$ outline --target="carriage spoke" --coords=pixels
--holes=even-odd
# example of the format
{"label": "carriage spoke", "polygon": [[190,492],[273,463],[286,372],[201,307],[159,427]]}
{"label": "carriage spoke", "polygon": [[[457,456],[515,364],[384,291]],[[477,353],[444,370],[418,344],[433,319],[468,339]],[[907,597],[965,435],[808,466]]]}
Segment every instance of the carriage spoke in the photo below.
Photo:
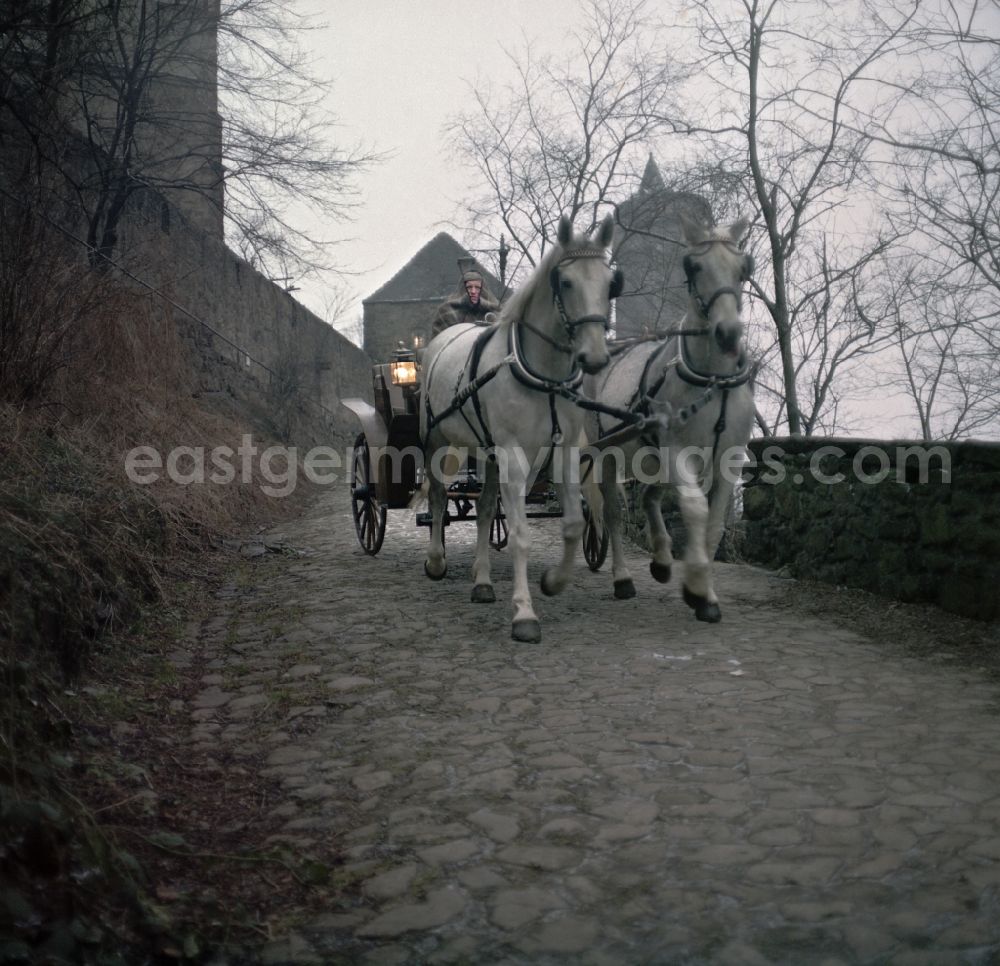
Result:
{"label": "carriage spoke", "polygon": [[376,555],[381,548],[384,537],[386,518],[386,507],[378,502],[378,497],[372,485],[371,461],[370,452],[364,434],[360,434],[356,441],[353,455],[351,483],[352,508],[357,537],[361,547],[368,555]]}

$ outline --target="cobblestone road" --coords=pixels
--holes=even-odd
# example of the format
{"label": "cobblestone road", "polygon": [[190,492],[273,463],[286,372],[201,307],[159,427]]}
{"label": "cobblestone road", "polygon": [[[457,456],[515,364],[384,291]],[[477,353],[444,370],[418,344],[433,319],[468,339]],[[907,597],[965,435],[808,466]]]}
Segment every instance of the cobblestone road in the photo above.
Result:
{"label": "cobblestone road", "polygon": [[[265,949],[271,963],[721,963],[997,963],[1000,953],[1000,689],[976,672],[929,664],[782,605],[784,581],[749,567],[721,566],[718,584],[725,618],[718,626],[697,624],[674,586],[653,583],[641,554],[633,554],[638,599],[613,601],[610,575],[581,569],[565,595],[537,599],[544,640],[522,646],[509,640],[509,561],[497,554],[495,605],[469,603],[472,525],[449,528],[449,577],[434,584],[421,574],[426,534],[406,511],[392,513],[382,554],[369,559],[357,548],[345,493],[328,493],[305,518],[280,530],[289,543],[311,554],[261,561],[260,579],[226,587],[198,642],[210,666],[191,712],[194,744],[263,763],[263,774],[279,779],[287,797],[278,809],[286,840],[306,852],[319,840],[340,842],[360,889],[327,913]],[[557,521],[537,522],[532,582],[556,555]]]}

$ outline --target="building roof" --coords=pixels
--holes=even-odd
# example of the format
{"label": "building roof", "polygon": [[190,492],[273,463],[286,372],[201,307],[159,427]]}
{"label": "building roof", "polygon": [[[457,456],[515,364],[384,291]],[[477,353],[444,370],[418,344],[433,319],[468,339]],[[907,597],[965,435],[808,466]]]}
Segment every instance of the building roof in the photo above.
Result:
{"label": "building roof", "polygon": [[441,301],[458,290],[461,282],[460,259],[472,262],[483,275],[486,288],[496,297],[501,293],[501,287],[497,279],[487,271],[453,238],[446,232],[441,231],[428,242],[394,275],[376,291],[363,300],[363,304],[371,302]]}

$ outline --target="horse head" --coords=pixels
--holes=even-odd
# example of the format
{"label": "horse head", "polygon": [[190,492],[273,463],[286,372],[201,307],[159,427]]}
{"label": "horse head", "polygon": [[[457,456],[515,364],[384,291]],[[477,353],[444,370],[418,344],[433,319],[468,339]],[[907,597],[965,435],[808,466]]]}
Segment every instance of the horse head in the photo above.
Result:
{"label": "horse head", "polygon": [[605,338],[610,325],[610,302],[621,293],[624,280],[621,270],[611,268],[607,251],[611,244],[614,231],[613,218],[609,213],[591,236],[574,235],[570,219],[564,214],[559,221],[557,232],[557,245],[551,257],[549,280],[553,299],[571,344],[574,364],[588,373],[595,373],[607,365],[610,358]]}
{"label": "horse head", "polygon": [[689,319],[704,326],[714,348],[733,360],[739,360],[743,334],[742,311],[742,288],[753,273],[753,257],[742,250],[742,243],[749,223],[743,217],[731,225],[712,228],[696,223],[681,213],[680,218],[686,252],[682,260],[690,299]]}

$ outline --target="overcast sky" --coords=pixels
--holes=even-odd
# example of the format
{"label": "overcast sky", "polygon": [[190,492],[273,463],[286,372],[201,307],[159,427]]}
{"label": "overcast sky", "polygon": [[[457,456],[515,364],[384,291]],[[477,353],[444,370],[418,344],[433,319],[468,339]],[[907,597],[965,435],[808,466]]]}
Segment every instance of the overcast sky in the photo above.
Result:
{"label": "overcast sky", "polygon": [[[344,0],[299,0],[300,7],[326,26],[309,34],[308,47],[315,58],[314,71],[333,82],[329,111],[340,121],[340,142],[347,147],[360,143],[390,156],[356,181],[361,194],[353,222],[325,227],[330,237],[342,238],[335,260],[351,274],[338,284],[348,289],[349,307],[336,326],[352,337],[361,314],[361,300],[379,288],[440,230],[449,230],[461,241],[462,237],[449,223],[458,213],[458,203],[470,193],[472,176],[444,137],[443,127],[455,114],[473,105],[469,89],[487,81],[500,88],[513,79],[512,64],[502,48],[519,52],[529,39],[538,51],[562,49],[573,42],[569,35],[578,16],[578,0],[511,0],[499,4],[480,0],[365,0],[349,3]],[[906,433],[909,429],[908,403],[881,393],[877,408],[868,401],[845,407],[861,416],[856,432]],[[296,297],[323,318],[329,318],[337,281],[297,280]]]}
{"label": "overcast sky", "polygon": [[[476,0],[369,0],[357,3],[314,1],[308,6],[327,27],[312,34],[309,45],[317,59],[316,72],[334,81],[330,111],[339,117],[344,144],[363,142],[393,156],[358,180],[362,200],[353,222],[336,227],[336,236],[350,236],[336,250],[339,264],[359,275],[346,280],[355,297],[349,321],[361,313],[360,302],[400,269],[425,242],[447,226],[469,185],[468,174],[441,133],[446,121],[470,103],[469,86],[481,77],[502,83],[511,78],[510,64],[501,47],[520,48],[524,34],[543,46],[564,35],[576,8],[576,0],[506,0],[502,4]],[[324,317],[330,287],[303,281],[296,297]]]}

